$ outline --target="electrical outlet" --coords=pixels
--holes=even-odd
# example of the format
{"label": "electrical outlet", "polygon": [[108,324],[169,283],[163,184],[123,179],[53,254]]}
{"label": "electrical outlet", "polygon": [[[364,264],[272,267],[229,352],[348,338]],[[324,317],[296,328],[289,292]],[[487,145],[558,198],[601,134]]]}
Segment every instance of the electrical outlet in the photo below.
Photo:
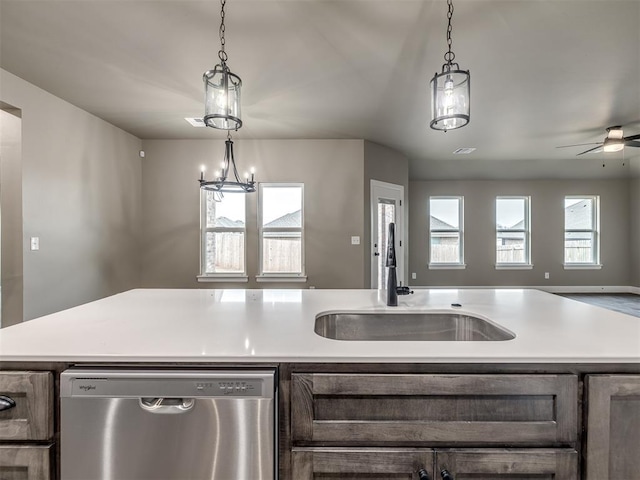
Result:
{"label": "electrical outlet", "polygon": [[351,239],[351,244],[354,245],[360,245],[360,237],[358,236],[352,236]]}
{"label": "electrical outlet", "polygon": [[30,240],[30,249],[33,251],[35,251],[39,250],[39,237],[31,237]]}
{"label": "electrical outlet", "polygon": [[544,277],[544,278],[548,280],[550,278],[550,274],[549,272],[545,272]]}
{"label": "electrical outlet", "polygon": [[412,276],[411,274],[413,280],[415,280],[417,278],[417,274],[414,272],[412,272]]}

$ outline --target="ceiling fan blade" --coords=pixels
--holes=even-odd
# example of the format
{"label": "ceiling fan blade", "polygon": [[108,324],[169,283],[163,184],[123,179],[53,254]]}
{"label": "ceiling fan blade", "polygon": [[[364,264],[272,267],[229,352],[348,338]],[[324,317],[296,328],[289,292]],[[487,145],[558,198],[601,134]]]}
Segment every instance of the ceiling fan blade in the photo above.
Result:
{"label": "ceiling fan blade", "polygon": [[599,145],[599,146],[593,148],[582,152],[578,154],[577,155],[577,156],[582,155],[588,153],[598,153],[603,151],[603,145]]}
{"label": "ceiling fan blade", "polygon": [[624,138],[625,141],[631,141],[640,139],[640,134],[636,134],[631,136],[625,137]]}
{"label": "ceiling fan blade", "polygon": [[595,145],[602,145],[603,143],[604,142],[599,142],[595,143],[588,143],[576,144],[559,146],[555,147],[557,148],[564,148],[580,146]]}
{"label": "ceiling fan blade", "polygon": [[625,146],[634,147],[639,147],[640,149],[640,141],[631,141],[627,140],[626,142],[625,140]]}

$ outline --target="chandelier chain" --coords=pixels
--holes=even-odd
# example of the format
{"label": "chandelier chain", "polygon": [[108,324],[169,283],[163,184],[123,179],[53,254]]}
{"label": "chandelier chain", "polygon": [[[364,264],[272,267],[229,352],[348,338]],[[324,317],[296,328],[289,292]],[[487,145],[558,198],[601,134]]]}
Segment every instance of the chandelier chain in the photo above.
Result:
{"label": "chandelier chain", "polygon": [[455,54],[452,50],[452,18],[454,10],[452,0],[447,0],[448,8],[447,19],[448,17],[447,37],[448,51],[445,53],[444,58],[448,65],[451,66],[455,58]]}
{"label": "chandelier chain", "polygon": [[221,23],[219,29],[219,33],[221,48],[218,53],[218,56],[223,66],[225,65],[228,58],[225,48],[226,41],[225,40],[225,22],[224,24],[225,16],[225,12],[226,0],[221,0]]}

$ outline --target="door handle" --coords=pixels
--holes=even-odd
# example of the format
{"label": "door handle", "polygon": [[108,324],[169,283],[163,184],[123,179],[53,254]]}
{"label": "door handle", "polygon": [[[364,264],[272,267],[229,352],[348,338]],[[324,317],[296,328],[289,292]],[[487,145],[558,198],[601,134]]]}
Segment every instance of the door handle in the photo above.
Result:
{"label": "door handle", "polygon": [[195,403],[195,399],[191,398],[170,398],[155,397],[151,398],[139,398],[139,404],[142,409],[151,413],[164,414],[178,414],[186,412],[192,409]]}
{"label": "door handle", "polygon": [[16,403],[12,398],[8,396],[0,395],[0,411],[8,410],[12,408],[16,407]]}
{"label": "door handle", "polygon": [[374,252],[374,256],[378,256],[381,254],[378,252]]}

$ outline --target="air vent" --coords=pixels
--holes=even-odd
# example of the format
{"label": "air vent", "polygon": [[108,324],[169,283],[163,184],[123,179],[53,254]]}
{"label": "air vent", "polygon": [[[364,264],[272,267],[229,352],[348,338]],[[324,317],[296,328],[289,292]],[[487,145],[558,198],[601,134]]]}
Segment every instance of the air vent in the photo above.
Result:
{"label": "air vent", "polygon": [[474,147],[463,147],[465,148],[460,148],[456,149],[453,153],[454,154],[464,155],[469,154],[476,150],[476,148]]}
{"label": "air vent", "polygon": [[201,118],[189,117],[185,117],[185,120],[190,124],[195,127],[206,127],[206,126],[203,119]]}

